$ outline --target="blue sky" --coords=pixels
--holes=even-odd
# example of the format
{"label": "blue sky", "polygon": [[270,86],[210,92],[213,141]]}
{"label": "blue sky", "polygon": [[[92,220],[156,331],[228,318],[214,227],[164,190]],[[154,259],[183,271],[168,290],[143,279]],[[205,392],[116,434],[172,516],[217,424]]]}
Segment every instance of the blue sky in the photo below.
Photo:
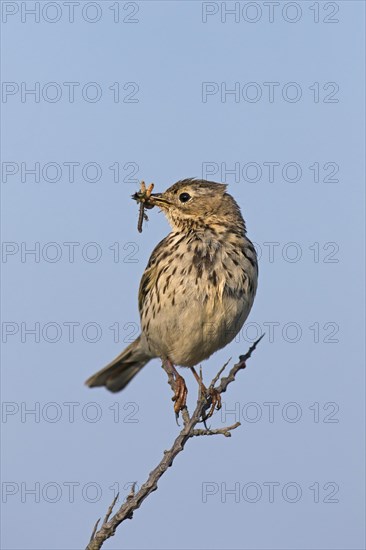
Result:
{"label": "blue sky", "polygon": [[[137,206],[129,199],[141,179],[154,183],[158,192],[181,178],[196,176],[226,182],[241,208],[259,257],[260,277],[256,300],[246,326],[233,342],[202,365],[207,382],[230,356],[236,359],[262,331],[267,333],[249,364],[225,397],[223,410],[211,419],[213,428],[240,420],[242,424],[230,438],[203,438],[190,441],[156,491],[104,547],[112,549],[364,549],[364,345],[364,52],[364,2],[81,2],[73,7],[63,2],[2,2],[2,366],[2,544],[4,549],[74,549],[86,546],[95,520],[104,514],[118,488],[125,498],[133,481],[142,484],[177,434],[168,384],[158,361],[151,362],[124,392],[114,395],[102,389],[89,390],[83,380],[110,361],[138,332],[137,288],[152,249],[170,230],[164,216],[153,210],[142,234],[137,233]],[[186,372],[190,404],[196,400],[196,384]]]}

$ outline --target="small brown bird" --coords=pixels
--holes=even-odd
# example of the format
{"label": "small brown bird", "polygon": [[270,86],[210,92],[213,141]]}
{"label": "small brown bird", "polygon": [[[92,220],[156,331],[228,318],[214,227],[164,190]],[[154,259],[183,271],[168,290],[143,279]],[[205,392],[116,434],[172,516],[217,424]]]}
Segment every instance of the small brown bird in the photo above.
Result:
{"label": "small brown bird", "polygon": [[151,194],[148,200],[148,207],[158,206],[165,214],[173,230],[159,243],[153,251],[140,283],[138,302],[141,321],[141,335],[109,364],[86,381],[89,387],[104,386],[112,392],[121,391],[139,371],[152,359],[158,357],[170,368],[176,383],[174,410],[177,414],[185,405],[187,390],[183,379],[174,366],[190,367],[197,380],[202,383],[193,367],[231,342],[243,325],[251,309],[256,292],[258,272],[256,252],[252,243],[246,236],[246,227],[239,208],[232,196],[226,192],[227,185],[202,180],[186,179],[176,183],[161,194]]}

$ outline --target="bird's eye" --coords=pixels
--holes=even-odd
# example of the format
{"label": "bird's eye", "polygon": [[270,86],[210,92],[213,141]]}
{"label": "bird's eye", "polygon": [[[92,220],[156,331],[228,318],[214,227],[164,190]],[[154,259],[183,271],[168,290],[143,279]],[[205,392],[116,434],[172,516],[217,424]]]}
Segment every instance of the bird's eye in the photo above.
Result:
{"label": "bird's eye", "polygon": [[181,193],[179,196],[179,198],[180,202],[185,203],[189,201],[191,197],[188,193]]}

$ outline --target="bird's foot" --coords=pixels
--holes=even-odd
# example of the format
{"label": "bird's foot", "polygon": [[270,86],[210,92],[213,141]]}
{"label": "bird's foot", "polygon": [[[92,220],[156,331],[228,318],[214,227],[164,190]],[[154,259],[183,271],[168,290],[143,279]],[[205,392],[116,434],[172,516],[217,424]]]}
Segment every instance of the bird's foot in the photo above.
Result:
{"label": "bird's foot", "polygon": [[212,386],[210,386],[206,391],[206,395],[208,395],[211,399],[211,403],[212,401],[211,407],[208,413],[205,417],[205,420],[211,417],[216,409],[216,410],[220,410],[222,406],[221,398],[221,394],[217,391],[217,389]]}
{"label": "bird's foot", "polygon": [[206,400],[211,398],[211,406],[208,414],[202,415],[203,423],[212,416],[215,410],[220,410],[222,405],[221,404],[221,395],[214,386],[210,385],[211,386],[207,389],[203,382],[201,376],[198,375],[194,367],[191,367],[191,370],[194,376],[200,387],[201,396],[203,396]]}
{"label": "bird's foot", "polygon": [[177,417],[180,411],[182,411],[186,404],[188,390],[183,377],[176,372],[174,374],[174,395],[171,400],[174,401],[174,411]]}
{"label": "bird's foot", "polygon": [[185,382],[184,378],[179,374],[171,360],[167,358],[163,360],[162,365],[168,376],[168,382],[170,386],[174,392],[172,399],[174,402],[174,411],[176,416],[177,424],[178,422],[179,412],[186,408],[186,403],[188,391]]}

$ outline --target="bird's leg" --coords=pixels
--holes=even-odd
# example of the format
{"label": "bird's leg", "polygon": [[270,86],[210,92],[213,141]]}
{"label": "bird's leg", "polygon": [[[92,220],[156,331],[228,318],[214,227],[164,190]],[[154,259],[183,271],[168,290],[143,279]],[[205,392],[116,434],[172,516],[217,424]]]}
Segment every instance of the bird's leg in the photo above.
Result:
{"label": "bird's leg", "polygon": [[174,411],[177,416],[182,409],[186,406],[187,395],[188,391],[185,382],[184,378],[180,375],[171,361],[168,359],[164,361],[164,362],[173,379],[174,385],[174,395],[171,400],[174,401]]}
{"label": "bird's leg", "polygon": [[206,396],[208,392],[207,389],[203,383],[203,382],[201,378],[196,371],[194,367],[190,367],[191,370],[195,378],[201,389],[201,393]]}
{"label": "bird's leg", "polygon": [[201,391],[203,395],[211,397],[212,403],[210,410],[208,414],[205,418],[205,420],[213,415],[214,410],[220,410],[222,405],[221,404],[221,395],[212,385],[207,389],[203,383],[202,379],[197,373],[194,367],[191,367],[191,370],[196,380],[201,387]]}

